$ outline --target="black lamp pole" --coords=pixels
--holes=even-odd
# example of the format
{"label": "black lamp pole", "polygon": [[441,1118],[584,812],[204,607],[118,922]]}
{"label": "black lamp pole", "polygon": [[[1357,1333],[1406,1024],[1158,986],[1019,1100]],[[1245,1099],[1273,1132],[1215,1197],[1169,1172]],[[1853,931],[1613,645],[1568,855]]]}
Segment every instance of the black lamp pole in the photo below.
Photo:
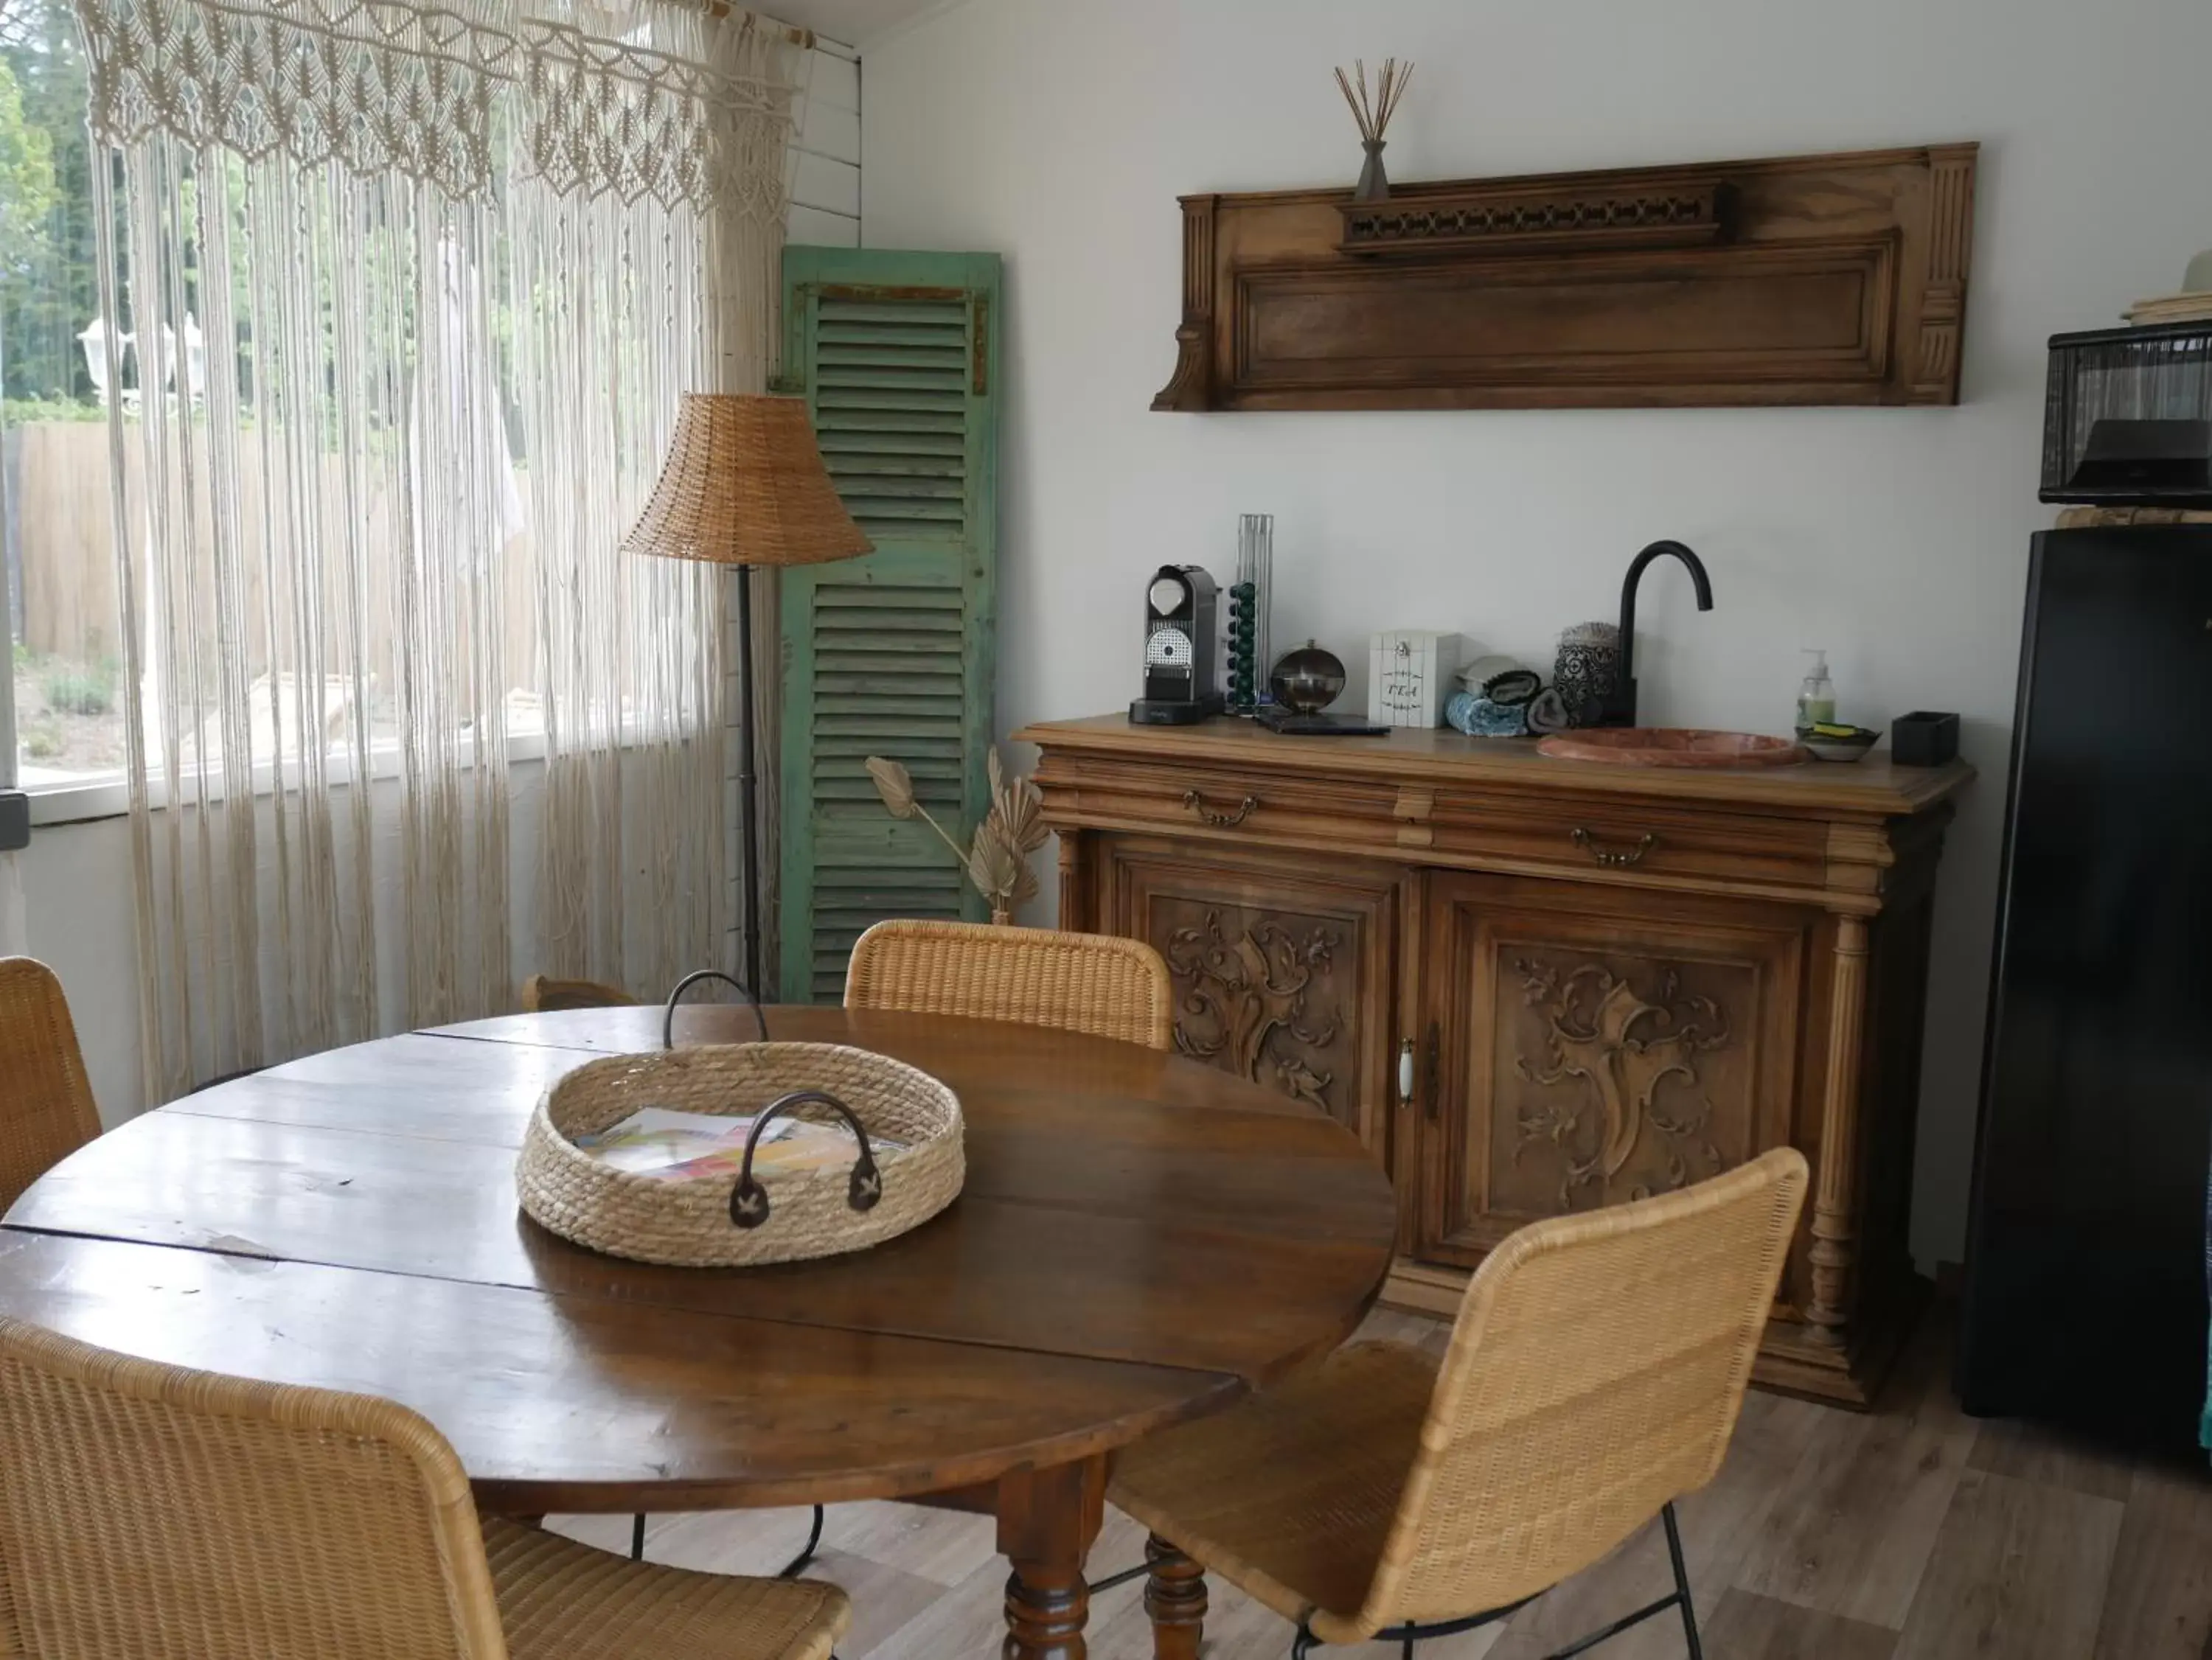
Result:
{"label": "black lamp pole", "polygon": [[762,980],[758,834],[755,766],[752,614],[750,566],[737,565],[739,672],[738,772],[743,900],[741,944],[744,978],[747,991],[757,999],[767,1000]]}
{"label": "black lamp pole", "polygon": [[686,391],[682,396],[661,477],[623,545],[627,551],[712,562],[736,574],[739,667],[738,774],[742,865],[741,966],[744,989],[758,1003],[769,974],[764,964],[757,794],[752,554],[769,568],[856,557],[872,547],[843,505],[822,457],[805,402],[793,397]]}

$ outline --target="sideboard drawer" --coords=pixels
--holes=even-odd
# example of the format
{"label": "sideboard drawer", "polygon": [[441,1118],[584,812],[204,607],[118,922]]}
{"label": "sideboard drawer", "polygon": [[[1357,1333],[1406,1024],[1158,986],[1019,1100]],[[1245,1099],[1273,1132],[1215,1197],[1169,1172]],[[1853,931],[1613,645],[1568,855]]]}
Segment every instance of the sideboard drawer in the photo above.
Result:
{"label": "sideboard drawer", "polygon": [[1573,878],[1670,879],[1677,881],[1818,889],[1826,882],[1828,830],[1819,821],[1620,801],[1530,800],[1441,791],[1435,807],[1433,856],[1443,862],[1475,863],[1485,869]]}
{"label": "sideboard drawer", "polygon": [[1215,837],[1323,852],[1396,852],[1428,845],[1425,829],[1418,840],[1407,839],[1407,827],[1415,816],[1425,821],[1434,791],[1407,791],[1385,782],[1165,765],[1087,766],[1079,785],[1068,793],[1084,823],[1201,838]]}
{"label": "sideboard drawer", "polygon": [[1256,769],[1107,760],[1089,762],[1072,784],[1049,779],[1054,815],[1095,826],[1312,851],[1376,856],[1516,874],[1718,889],[1753,885],[1774,894],[1817,892],[1827,885],[1830,827],[1820,821],[1611,797],[1545,797]]}

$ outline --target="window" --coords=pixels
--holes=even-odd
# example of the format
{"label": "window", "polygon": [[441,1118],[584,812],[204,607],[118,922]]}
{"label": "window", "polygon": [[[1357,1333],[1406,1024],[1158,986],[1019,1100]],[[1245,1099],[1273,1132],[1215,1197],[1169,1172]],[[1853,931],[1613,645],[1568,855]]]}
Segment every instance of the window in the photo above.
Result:
{"label": "window", "polygon": [[[716,951],[724,845],[720,566],[628,554],[623,538],[658,476],[682,391],[763,379],[772,333],[794,41],[778,25],[678,0],[541,0],[455,13],[430,0],[74,0],[85,44],[101,341],[131,343],[104,392],[126,781],[142,917],[141,994],[159,1091],[313,1046],[501,1007],[511,997],[513,822],[521,804],[534,820],[540,964],[562,975],[661,985]],[[545,758],[527,803],[517,803],[505,762],[526,745]],[[381,988],[397,972],[404,1010]]]}
{"label": "window", "polygon": [[135,400],[137,360],[128,338],[110,340],[100,318],[90,146],[84,121],[88,74],[73,13],[63,0],[0,0],[0,494],[18,771],[21,787],[37,792],[121,779],[124,740],[109,502],[107,396]]}
{"label": "window", "polygon": [[[396,772],[429,748],[520,755],[678,737],[721,715],[714,666],[698,644],[701,576],[608,561],[606,549],[659,467],[659,422],[637,419],[701,373],[682,356],[696,286],[670,276],[703,257],[702,232],[688,201],[665,231],[604,203],[555,202],[535,179],[528,207],[479,181],[385,178],[309,160],[247,162],[220,146],[113,151],[89,138],[85,115],[94,80],[71,0],[0,0],[0,367],[11,682],[21,781],[52,818],[120,810],[128,766],[125,701],[138,701],[149,796],[199,800],[313,772],[332,780]],[[98,220],[110,211],[116,279],[104,317]],[[118,435],[125,571],[115,554]],[[655,365],[648,342],[679,342],[670,364]]]}

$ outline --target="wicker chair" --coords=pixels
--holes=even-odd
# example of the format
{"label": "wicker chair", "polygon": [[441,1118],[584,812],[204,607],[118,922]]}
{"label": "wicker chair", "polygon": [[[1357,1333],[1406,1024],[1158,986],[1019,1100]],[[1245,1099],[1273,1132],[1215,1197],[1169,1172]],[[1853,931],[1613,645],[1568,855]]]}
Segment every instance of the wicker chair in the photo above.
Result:
{"label": "wicker chair", "polygon": [[1194,1657],[1205,1609],[1204,1571],[1215,1571],[1297,1625],[1294,1657],[1321,1643],[1423,1640],[1498,1621],[1615,1548],[1656,1514],[1663,1518],[1676,1590],[1562,1652],[1571,1654],[1669,1609],[1679,1609],[1692,1660],[1702,1655],[1672,1501],[1710,1481],[1723,1461],[1805,1192],[1808,1166],[1798,1152],[1781,1148],[1686,1191],[1528,1226],[1492,1251],[1472,1279],[1442,1364],[1400,1345],[1361,1342],[1225,1415],[1167,1432],[1125,1451],[1109,1496],[1152,1532],[1147,1601],[1160,1657]]}
{"label": "wicker chair", "polygon": [[328,1660],[826,1660],[852,1613],[846,1594],[830,1584],[738,1578],[637,1565],[515,1523],[478,1518],[456,1455],[428,1422],[398,1405],[371,1397],[250,1382],[125,1358],[19,1322],[0,1320],[0,1652],[69,1660],[252,1660],[277,1655]]}
{"label": "wicker chair", "polygon": [[1172,991],[1169,972],[1157,951],[1141,942],[1091,935],[984,924],[901,918],[878,923],[860,936],[850,958],[844,1000],[846,1007],[908,1011],[1030,1023],[1167,1049],[1172,1042]]}
{"label": "wicker chair", "polygon": [[523,984],[521,993],[522,1012],[533,1014],[617,1007],[635,1006],[638,999],[619,988],[591,980],[557,978],[540,973],[531,977]]}
{"label": "wicker chair", "polygon": [[44,964],[28,958],[0,958],[0,1213],[7,1210],[29,1185],[64,1157],[98,1136],[101,1128],[67,1003],[57,978]]}

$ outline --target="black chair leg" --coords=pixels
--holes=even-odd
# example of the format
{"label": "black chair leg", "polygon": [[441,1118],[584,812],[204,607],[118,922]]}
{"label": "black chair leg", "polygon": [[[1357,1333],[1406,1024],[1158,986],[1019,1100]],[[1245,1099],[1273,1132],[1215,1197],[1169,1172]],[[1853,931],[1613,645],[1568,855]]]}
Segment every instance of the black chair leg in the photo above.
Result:
{"label": "black chair leg", "polygon": [[1684,1627],[1689,1660],[1703,1660],[1703,1651],[1693,1608],[1674,1507],[1671,1501],[1662,1507],[1662,1514]]}
{"label": "black chair leg", "polygon": [[780,1571],[778,1577],[786,1579],[796,1578],[813,1560],[824,1529],[825,1513],[823,1506],[817,1505],[812,1507],[811,1530],[806,1543],[800,1553]]}
{"label": "black chair leg", "polygon": [[[778,1578],[796,1578],[813,1560],[824,1530],[825,1512],[823,1506],[817,1505],[812,1507],[811,1528],[809,1537],[802,1551],[780,1571]],[[630,1558],[634,1561],[644,1560],[647,1516],[639,1513],[634,1517]]]}
{"label": "black chair leg", "polygon": [[[1552,1653],[1547,1660],[1574,1660],[1634,1627],[1666,1612],[1671,1606],[1680,1609],[1689,1660],[1705,1660],[1696,1621],[1690,1584],[1674,1506],[1670,1501],[1661,1512],[1674,1582],[1674,1591]],[[1456,1620],[1427,1623],[1411,1622],[1377,1632],[1375,1640],[1399,1639],[1402,1660],[1413,1660],[1414,1645],[1422,1639],[1454,1634],[1508,1619],[1537,1598],[1533,1594],[1516,1602]],[[1308,1660],[1321,1641],[1303,1621],[1297,1626],[1291,1660]]]}

